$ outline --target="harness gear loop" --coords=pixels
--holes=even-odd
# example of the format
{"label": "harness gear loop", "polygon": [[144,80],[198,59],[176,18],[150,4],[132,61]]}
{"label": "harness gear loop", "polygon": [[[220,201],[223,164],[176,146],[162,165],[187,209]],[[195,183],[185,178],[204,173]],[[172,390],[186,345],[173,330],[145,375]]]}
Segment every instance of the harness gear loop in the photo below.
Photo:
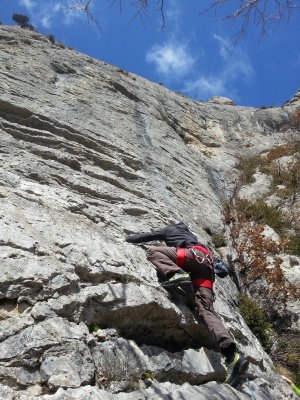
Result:
{"label": "harness gear loop", "polygon": [[197,256],[196,251],[195,253],[194,247],[193,247],[189,248],[189,249],[191,253],[198,262],[202,264],[203,263],[206,261],[208,261],[209,264],[211,264],[211,256],[209,254],[205,254],[205,257],[203,257]]}
{"label": "harness gear loop", "polygon": [[[201,286],[213,289],[213,283],[215,279],[214,271],[213,268],[212,263],[212,259],[209,251],[201,246],[193,246],[195,245],[187,247],[189,250],[199,264],[203,264],[205,261],[207,262],[211,272],[211,279],[194,279],[192,282],[194,286]],[[203,257],[197,256],[196,251],[195,253],[195,248],[203,253],[205,257]]]}
{"label": "harness gear loop", "polygon": [[[177,248],[176,255],[176,263],[180,268],[184,269],[185,255],[185,250],[188,249],[199,264],[203,266],[204,263],[207,262],[209,267],[211,271],[211,279],[196,279],[192,280],[192,281],[193,286],[200,286],[205,287],[213,290],[214,274],[211,259],[210,252],[205,248],[199,245],[192,245],[194,246],[189,246],[186,248]],[[195,250],[199,250],[203,253],[205,257],[201,257],[197,256]]]}

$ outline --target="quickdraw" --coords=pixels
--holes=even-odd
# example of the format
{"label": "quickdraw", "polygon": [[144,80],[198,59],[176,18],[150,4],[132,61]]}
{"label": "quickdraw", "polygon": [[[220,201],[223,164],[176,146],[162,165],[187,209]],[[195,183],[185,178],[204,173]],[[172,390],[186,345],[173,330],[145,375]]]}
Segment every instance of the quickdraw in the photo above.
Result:
{"label": "quickdraw", "polygon": [[211,264],[211,256],[208,254],[205,255],[205,257],[201,257],[197,255],[194,249],[195,248],[189,248],[189,249],[191,253],[195,258],[198,262],[202,264],[203,263],[206,261],[210,264]]}
{"label": "quickdraw", "polygon": [[[192,281],[193,285],[196,286],[203,286],[212,289],[213,287],[213,283],[215,279],[215,276],[212,264],[212,259],[209,251],[201,246],[190,246],[188,248],[191,253],[194,257],[199,263],[200,264],[208,263],[208,265],[211,271],[211,279],[196,279]],[[195,249],[201,251],[203,255],[204,253],[204,257],[201,257],[196,254]]]}

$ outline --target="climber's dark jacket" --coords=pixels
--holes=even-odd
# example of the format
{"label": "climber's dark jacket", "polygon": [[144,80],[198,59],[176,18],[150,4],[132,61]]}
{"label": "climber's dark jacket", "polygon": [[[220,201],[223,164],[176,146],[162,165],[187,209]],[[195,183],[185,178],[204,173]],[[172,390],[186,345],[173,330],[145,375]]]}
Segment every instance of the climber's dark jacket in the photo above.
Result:
{"label": "climber's dark jacket", "polygon": [[165,241],[166,245],[170,247],[185,248],[194,245],[200,245],[206,247],[199,242],[197,238],[182,221],[179,223],[174,225],[170,225],[158,230],[152,232],[135,234],[131,235],[126,238],[126,241],[132,243],[139,243],[153,241],[158,240]]}

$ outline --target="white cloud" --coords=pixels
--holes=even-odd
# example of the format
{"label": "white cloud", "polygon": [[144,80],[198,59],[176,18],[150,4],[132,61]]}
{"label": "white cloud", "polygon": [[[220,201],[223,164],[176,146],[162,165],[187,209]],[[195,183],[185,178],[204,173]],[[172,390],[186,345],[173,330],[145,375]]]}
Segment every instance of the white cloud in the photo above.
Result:
{"label": "white cloud", "polygon": [[237,47],[233,49],[230,48],[230,43],[225,39],[217,35],[213,35],[213,37],[219,44],[218,54],[221,59],[219,64],[220,68],[213,75],[211,72],[202,74],[193,80],[186,81],[184,85],[183,91],[189,95],[200,98],[221,95],[219,96],[233,97],[237,91],[232,89],[234,85],[234,81],[245,82],[249,83],[254,75],[254,71],[247,53],[240,47]]}
{"label": "white cloud", "polygon": [[34,7],[35,6],[35,2],[32,0],[19,0],[19,4],[22,6],[24,6],[27,10],[31,11]]}
{"label": "white cloud", "polygon": [[77,22],[78,19],[86,18],[86,14],[82,11],[67,9],[66,7],[71,4],[65,1],[59,1],[50,4],[48,1],[41,0],[38,2],[31,0],[19,0],[19,4],[25,7],[30,14],[30,19],[35,27],[39,27],[40,26],[47,29],[51,28],[52,24],[58,20],[67,25]]}
{"label": "white cloud", "polygon": [[[87,21],[88,17],[86,12],[82,9],[70,8],[65,7],[67,6],[57,2],[55,11],[58,12],[63,13],[63,20],[64,24],[69,25],[70,25],[74,23],[78,23],[79,20],[83,20]],[[97,14],[94,1],[89,4],[89,10],[91,14],[93,16]],[[68,2],[68,7],[72,6],[72,3]],[[78,2],[79,4],[80,6],[80,2]]]}
{"label": "white cloud", "polygon": [[230,42],[226,39],[218,35],[214,34],[211,36],[218,42],[219,46],[220,55],[224,60],[228,60],[228,57],[229,59],[231,53]]}
{"label": "white cloud", "polygon": [[34,25],[40,26],[38,25],[40,25],[44,28],[51,28],[53,22],[59,12],[62,13],[62,6],[57,3],[53,4],[49,4],[43,3],[44,4],[40,4],[35,8],[33,17],[34,19]]}
{"label": "white cloud", "polygon": [[245,79],[250,79],[253,75],[253,68],[251,64],[250,60],[246,52],[242,47],[237,46],[232,49],[229,41],[217,35],[213,35],[213,38],[218,42],[219,46],[219,51],[220,55],[224,61],[223,74],[229,75],[230,79],[234,79],[242,75],[243,75]]}
{"label": "white cloud", "polygon": [[192,93],[196,94],[196,97],[210,97],[214,95],[224,95],[226,91],[226,82],[224,79],[211,76],[207,77],[202,76],[193,81],[187,82],[186,83],[184,88],[184,92],[188,93]]}
{"label": "white cloud", "polygon": [[146,59],[147,63],[153,63],[158,73],[167,76],[173,75],[174,79],[185,74],[190,71],[196,61],[197,60],[190,55],[186,44],[181,43],[174,41],[170,41],[159,45],[155,45],[147,52]]}
{"label": "white cloud", "polygon": [[51,26],[51,16],[49,15],[45,16],[42,16],[44,17],[40,18],[41,25],[45,28],[50,28]]}
{"label": "white cloud", "polygon": [[166,19],[167,25],[169,20],[173,22],[177,22],[182,14],[182,12],[177,0],[169,0],[166,10]]}

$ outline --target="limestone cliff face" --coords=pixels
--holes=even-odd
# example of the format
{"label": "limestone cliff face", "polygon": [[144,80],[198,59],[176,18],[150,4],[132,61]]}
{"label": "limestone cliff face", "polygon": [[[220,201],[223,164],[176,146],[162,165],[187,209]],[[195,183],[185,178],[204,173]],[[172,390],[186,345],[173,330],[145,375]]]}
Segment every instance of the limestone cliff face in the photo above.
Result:
{"label": "limestone cliff face", "polygon": [[[196,320],[180,294],[172,296],[159,286],[155,271],[146,260],[143,248],[122,242],[127,234],[149,230],[183,219],[203,242],[210,239],[204,228],[218,230],[222,223],[222,204],[235,177],[234,165],[239,154],[254,153],[284,142],[289,124],[289,115],[299,103],[299,99],[280,108],[260,109],[238,107],[219,97],[207,103],[194,101],[141,78],[76,52],[53,45],[41,34],[3,25],[0,29],[0,257],[0,399],[179,399],[248,399],[252,397],[246,384],[235,390],[219,382],[225,378],[224,364],[205,326]],[[240,349],[251,361],[249,375],[256,399],[285,399],[294,397],[290,390],[272,371],[271,361],[240,316],[236,303],[236,289],[229,277],[216,282],[216,309],[235,338]]]}

